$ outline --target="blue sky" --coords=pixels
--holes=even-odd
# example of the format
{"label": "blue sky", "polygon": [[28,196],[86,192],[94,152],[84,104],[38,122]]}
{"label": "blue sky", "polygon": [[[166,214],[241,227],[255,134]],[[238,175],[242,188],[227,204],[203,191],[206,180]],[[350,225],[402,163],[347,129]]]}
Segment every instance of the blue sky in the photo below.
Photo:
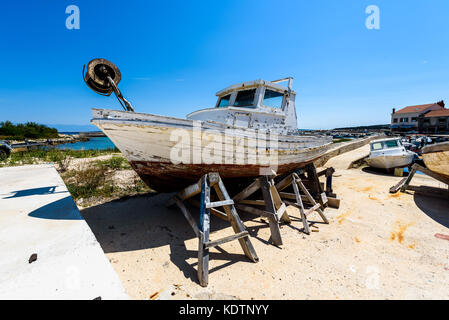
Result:
{"label": "blue sky", "polygon": [[[121,90],[134,106],[136,111],[181,117],[196,109],[212,107],[215,103],[217,91],[231,84],[260,78],[270,80],[293,75],[297,99],[298,123],[300,128],[321,128],[388,123],[392,107],[435,102],[442,99],[449,103],[449,21],[449,0],[416,1],[392,0],[236,1],[121,1],[41,0],[41,1],[4,1],[0,10],[0,121],[9,120],[16,122],[34,121],[49,124],[88,125],[91,118],[90,107],[121,109],[115,98],[96,95],[82,82],[82,66],[97,57],[109,59],[119,67],[122,73]],[[80,8],[80,30],[69,30],[65,27],[66,7],[73,4]],[[380,9],[380,30],[368,30],[365,26],[367,5],[377,5]]]}

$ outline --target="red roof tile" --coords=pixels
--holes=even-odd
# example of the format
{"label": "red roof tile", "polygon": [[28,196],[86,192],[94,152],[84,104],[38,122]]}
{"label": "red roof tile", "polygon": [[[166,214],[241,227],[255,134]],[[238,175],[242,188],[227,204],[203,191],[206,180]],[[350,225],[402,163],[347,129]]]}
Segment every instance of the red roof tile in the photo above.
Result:
{"label": "red roof tile", "polygon": [[428,104],[412,106],[409,106],[397,111],[396,113],[408,113],[421,112],[426,110],[428,108],[437,105],[441,108],[444,108],[439,105],[435,103],[431,103],[433,104]]}
{"label": "red roof tile", "polygon": [[431,111],[425,115],[426,118],[431,117],[436,117],[443,116],[441,117],[448,116],[449,116],[449,109],[444,109],[440,110],[435,110]]}

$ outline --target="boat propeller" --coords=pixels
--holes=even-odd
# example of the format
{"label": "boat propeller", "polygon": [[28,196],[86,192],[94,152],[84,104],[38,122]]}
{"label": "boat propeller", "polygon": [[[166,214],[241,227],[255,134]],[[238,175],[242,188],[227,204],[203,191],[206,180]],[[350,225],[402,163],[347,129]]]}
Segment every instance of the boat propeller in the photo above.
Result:
{"label": "boat propeller", "polygon": [[[129,102],[125,99],[120,91],[117,86],[121,79],[121,74],[118,68],[111,62],[105,59],[93,59],[88,63],[86,71],[86,65],[83,66],[83,78],[88,87],[100,95],[109,96],[114,92],[119,102],[126,111],[130,111],[134,112],[134,109]],[[124,104],[123,106],[122,101]]]}

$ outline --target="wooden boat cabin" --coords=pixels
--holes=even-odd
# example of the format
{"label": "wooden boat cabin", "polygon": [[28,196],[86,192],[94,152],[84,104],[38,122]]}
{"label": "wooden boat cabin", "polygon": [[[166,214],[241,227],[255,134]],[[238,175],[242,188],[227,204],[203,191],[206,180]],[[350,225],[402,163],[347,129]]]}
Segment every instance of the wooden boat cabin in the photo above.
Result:
{"label": "wooden boat cabin", "polygon": [[[187,119],[224,124],[229,127],[260,130],[274,132],[283,135],[298,135],[296,110],[295,109],[295,99],[296,93],[291,89],[293,78],[290,77],[274,81],[257,80],[253,81],[245,82],[230,86],[216,93],[218,99],[214,108],[209,108],[196,111],[187,115]],[[280,85],[281,82],[288,82],[287,86]]]}

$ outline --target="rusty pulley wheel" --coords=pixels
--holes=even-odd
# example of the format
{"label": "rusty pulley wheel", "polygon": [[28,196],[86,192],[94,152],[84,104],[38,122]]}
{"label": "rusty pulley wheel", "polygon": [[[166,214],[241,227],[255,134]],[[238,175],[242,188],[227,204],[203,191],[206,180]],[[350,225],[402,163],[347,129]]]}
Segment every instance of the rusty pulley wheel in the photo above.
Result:
{"label": "rusty pulley wheel", "polygon": [[94,91],[100,94],[108,96],[115,90],[107,78],[109,76],[113,80],[115,84],[119,83],[121,79],[121,74],[118,68],[111,62],[105,59],[93,59],[88,63],[87,68],[83,67],[83,77],[86,84]]}

